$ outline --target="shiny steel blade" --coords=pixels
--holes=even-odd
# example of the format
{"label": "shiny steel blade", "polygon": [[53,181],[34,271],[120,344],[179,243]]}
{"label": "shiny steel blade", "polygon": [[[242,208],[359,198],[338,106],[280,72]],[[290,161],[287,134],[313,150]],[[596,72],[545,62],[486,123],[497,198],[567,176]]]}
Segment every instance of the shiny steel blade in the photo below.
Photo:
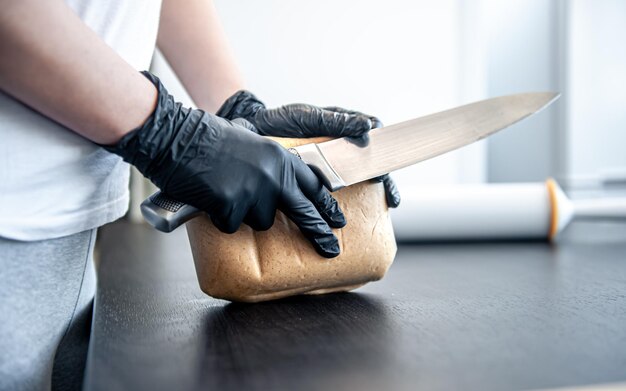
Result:
{"label": "shiny steel blade", "polygon": [[480,140],[521,120],[541,110],[558,98],[559,94],[550,92],[524,93],[494,98],[469,104],[445,111],[370,131],[369,142],[366,146],[359,146],[347,139],[343,138],[317,144],[317,147],[330,167],[340,178],[346,186],[372,178],[434,157]]}

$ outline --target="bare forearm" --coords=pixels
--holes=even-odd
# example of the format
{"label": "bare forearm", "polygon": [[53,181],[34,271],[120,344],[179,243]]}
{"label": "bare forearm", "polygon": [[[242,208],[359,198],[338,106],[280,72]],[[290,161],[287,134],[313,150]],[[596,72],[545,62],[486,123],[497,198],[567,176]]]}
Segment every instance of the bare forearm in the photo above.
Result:
{"label": "bare forearm", "polygon": [[212,0],[190,0],[183,3],[172,0],[164,0],[162,4],[161,18],[157,43],[162,52],[199,108],[213,113],[218,110],[224,101],[238,90],[242,89],[244,85],[219,20]]}
{"label": "bare forearm", "polygon": [[0,20],[0,89],[52,119],[93,141],[104,144],[112,144],[129,131],[143,123],[153,110],[156,100],[156,91],[153,85],[120,57],[77,17],[61,0],[44,1],[22,0],[4,2]]}

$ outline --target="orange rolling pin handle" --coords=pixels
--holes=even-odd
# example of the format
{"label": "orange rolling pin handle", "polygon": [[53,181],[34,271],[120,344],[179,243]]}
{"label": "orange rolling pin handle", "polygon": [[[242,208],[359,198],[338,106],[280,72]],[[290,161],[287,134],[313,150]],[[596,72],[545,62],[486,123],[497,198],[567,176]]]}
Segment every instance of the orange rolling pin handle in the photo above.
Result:
{"label": "orange rolling pin handle", "polygon": [[559,205],[557,193],[559,188],[557,182],[552,178],[548,178],[546,181],[546,185],[550,202],[551,211],[549,228],[548,233],[548,240],[551,241],[555,238],[559,231]]}

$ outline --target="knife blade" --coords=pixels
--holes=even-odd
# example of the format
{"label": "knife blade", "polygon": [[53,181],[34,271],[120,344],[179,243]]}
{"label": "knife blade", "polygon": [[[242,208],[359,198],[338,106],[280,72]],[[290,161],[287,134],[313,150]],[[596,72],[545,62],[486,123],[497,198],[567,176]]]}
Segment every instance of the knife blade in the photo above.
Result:
{"label": "knife blade", "polygon": [[[558,98],[560,94],[551,92],[533,92],[497,97],[465,105],[441,112],[370,131],[365,143],[358,143],[349,138],[341,138],[317,144],[309,144],[289,149],[297,155],[316,173],[327,188],[332,191],[432,158],[482,139],[519,121],[542,110]],[[158,191],[141,204],[141,211],[147,221],[160,231],[170,232],[188,220],[201,213],[198,209],[172,199]]]}

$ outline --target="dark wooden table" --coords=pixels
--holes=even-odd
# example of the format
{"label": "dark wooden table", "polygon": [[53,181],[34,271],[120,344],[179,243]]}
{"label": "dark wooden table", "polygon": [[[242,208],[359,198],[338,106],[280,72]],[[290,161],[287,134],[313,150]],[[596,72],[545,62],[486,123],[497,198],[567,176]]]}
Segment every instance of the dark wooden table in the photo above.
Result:
{"label": "dark wooden table", "polygon": [[185,230],[164,235],[145,226],[119,222],[100,231],[103,254],[99,268],[99,287],[95,304],[94,323],[85,383],[87,390],[248,390],[357,390],[436,390],[443,389],[514,390],[626,381],[626,224],[574,224],[556,244],[529,242],[508,243],[400,245],[396,261],[385,279],[351,293],[312,297],[300,297],[252,305],[232,304],[205,296],[198,287]]}

